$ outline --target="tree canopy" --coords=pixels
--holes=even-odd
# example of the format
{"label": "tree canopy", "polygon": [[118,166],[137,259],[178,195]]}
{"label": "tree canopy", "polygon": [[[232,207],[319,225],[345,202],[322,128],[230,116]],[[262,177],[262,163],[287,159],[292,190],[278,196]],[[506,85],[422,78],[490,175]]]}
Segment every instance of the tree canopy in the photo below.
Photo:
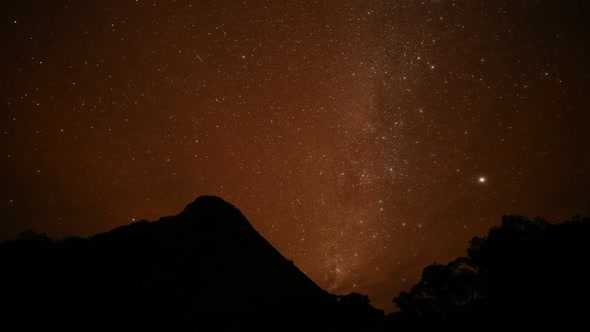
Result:
{"label": "tree canopy", "polygon": [[561,327],[565,324],[585,323],[581,319],[590,307],[590,243],[588,239],[590,232],[590,219],[577,217],[562,223],[554,224],[540,218],[531,220],[522,216],[503,216],[501,226],[491,228],[486,237],[475,237],[471,240],[465,257],[460,257],[445,265],[433,263],[424,269],[421,280],[407,292],[402,292],[393,300],[400,310],[393,317],[396,324],[402,326],[440,327],[451,323],[455,329],[472,329],[476,323],[478,329],[493,330],[520,328],[528,331],[547,326]]}

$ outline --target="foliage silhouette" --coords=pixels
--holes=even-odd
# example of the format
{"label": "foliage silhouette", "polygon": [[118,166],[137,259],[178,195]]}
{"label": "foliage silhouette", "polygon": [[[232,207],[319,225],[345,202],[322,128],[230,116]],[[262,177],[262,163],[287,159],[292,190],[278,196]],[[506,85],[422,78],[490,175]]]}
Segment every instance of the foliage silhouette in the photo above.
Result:
{"label": "foliage silhouette", "polygon": [[338,306],[339,317],[337,317],[338,323],[346,326],[347,330],[356,331],[379,331],[383,328],[382,324],[384,318],[384,314],[382,310],[377,310],[370,305],[370,300],[368,296],[357,292],[353,292],[346,295],[337,295],[336,299]]}
{"label": "foliage silhouette", "polygon": [[400,311],[391,315],[388,320],[391,326],[401,331],[412,329],[452,328],[456,330],[470,330],[474,329],[491,331],[510,330],[540,330],[550,327],[560,329],[579,325],[589,327],[583,318],[590,307],[590,241],[590,219],[577,217],[557,225],[540,218],[530,220],[522,216],[503,216],[501,226],[491,228],[487,237],[474,237],[470,242],[466,257],[461,257],[445,265],[431,264],[424,269],[420,282],[412,287],[409,292],[401,292],[394,300]]}

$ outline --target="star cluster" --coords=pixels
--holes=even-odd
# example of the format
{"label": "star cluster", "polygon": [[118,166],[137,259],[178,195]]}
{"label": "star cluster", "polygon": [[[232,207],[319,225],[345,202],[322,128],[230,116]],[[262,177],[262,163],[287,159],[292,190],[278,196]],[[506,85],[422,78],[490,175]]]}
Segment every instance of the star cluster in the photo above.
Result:
{"label": "star cluster", "polygon": [[444,263],[463,253],[471,236],[483,235],[506,214],[520,214],[558,220],[589,213],[590,115],[586,90],[590,85],[588,4],[583,1],[406,1],[384,0],[362,1],[30,1],[0,1],[1,54],[0,125],[0,235],[7,240],[28,227],[54,236],[89,235],[137,220],[176,214],[199,194],[219,195],[240,209],[260,233],[320,286],[334,293],[362,292],[369,295],[374,305],[387,311],[394,310],[391,298],[417,281],[425,264]]}

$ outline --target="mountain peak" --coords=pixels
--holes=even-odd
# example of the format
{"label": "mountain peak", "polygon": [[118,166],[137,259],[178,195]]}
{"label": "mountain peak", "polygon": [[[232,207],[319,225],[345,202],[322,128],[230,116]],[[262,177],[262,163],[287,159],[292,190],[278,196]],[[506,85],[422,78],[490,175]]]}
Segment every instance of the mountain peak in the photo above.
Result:
{"label": "mountain peak", "polygon": [[200,195],[202,196],[198,196],[191,204],[193,204],[205,202],[212,202],[217,201],[217,202],[229,205],[231,205],[230,203],[226,201],[222,198],[218,196],[212,195]]}
{"label": "mountain peak", "polygon": [[233,205],[229,203],[220,197],[211,195],[203,195],[198,197],[191,203],[186,206],[184,212],[189,213],[192,211],[197,211],[203,209],[209,209],[213,208],[218,209],[226,209],[230,208],[233,209],[237,209]]}
{"label": "mountain peak", "polygon": [[240,210],[220,197],[211,195],[204,195],[198,197],[191,203],[187,205],[180,215],[184,219],[192,222],[196,222],[204,226],[221,226],[236,223],[243,228],[254,229]]}

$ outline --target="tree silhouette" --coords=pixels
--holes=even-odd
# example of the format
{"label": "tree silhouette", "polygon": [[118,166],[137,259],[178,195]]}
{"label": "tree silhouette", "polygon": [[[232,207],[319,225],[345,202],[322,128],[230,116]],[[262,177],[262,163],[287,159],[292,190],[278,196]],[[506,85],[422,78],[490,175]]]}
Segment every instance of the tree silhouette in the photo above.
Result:
{"label": "tree silhouette", "polygon": [[[590,307],[590,246],[588,240],[590,233],[590,218],[577,218],[558,224],[553,224],[541,218],[530,220],[522,216],[503,216],[501,225],[490,229],[487,237],[474,237],[470,242],[466,257],[461,257],[445,265],[431,264],[424,269],[420,282],[412,287],[409,292],[402,292],[393,300],[400,310],[390,320],[399,327],[407,326],[440,327],[451,323],[454,329],[471,329],[476,323],[480,329],[493,331],[517,327],[524,330],[551,327],[562,328],[566,325],[585,324],[581,319]],[[486,322],[485,326],[481,326],[481,322]]]}
{"label": "tree silhouette", "polygon": [[383,311],[375,308],[370,305],[370,300],[368,296],[357,292],[353,292],[346,295],[339,295],[335,296],[338,305],[339,317],[336,317],[336,321],[343,326],[340,330],[359,331],[375,331],[380,329],[383,317]]}
{"label": "tree silhouette", "polygon": [[50,243],[52,240],[44,233],[40,233],[33,230],[28,229],[20,233],[18,239],[22,241],[30,242],[43,243]]}
{"label": "tree silhouette", "polygon": [[401,310],[418,316],[429,315],[447,315],[455,313],[459,311],[473,301],[480,297],[478,286],[477,274],[472,267],[468,265],[466,258],[459,258],[445,265],[437,264],[432,264],[426,267],[423,272],[421,281],[417,284],[413,286],[410,292],[402,292],[393,300]]}

